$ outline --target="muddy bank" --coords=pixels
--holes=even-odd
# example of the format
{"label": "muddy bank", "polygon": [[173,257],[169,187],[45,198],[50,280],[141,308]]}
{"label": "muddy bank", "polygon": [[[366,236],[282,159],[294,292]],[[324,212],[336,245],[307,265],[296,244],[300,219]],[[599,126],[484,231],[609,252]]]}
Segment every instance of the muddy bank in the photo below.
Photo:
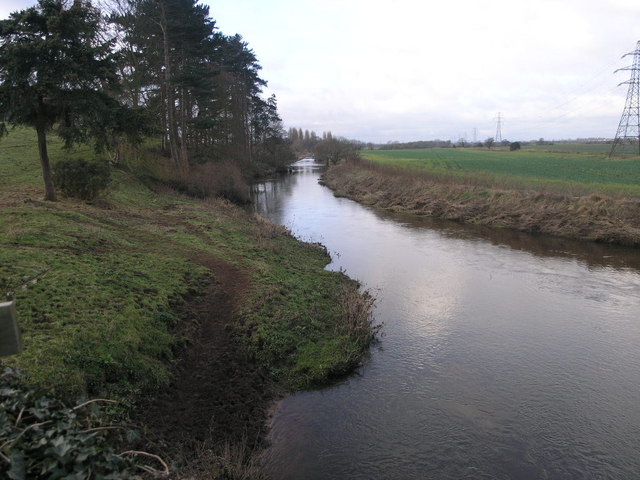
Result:
{"label": "muddy bank", "polygon": [[640,201],[636,199],[623,199],[594,194],[588,196],[576,197],[530,191],[504,190],[452,183],[444,184],[431,181],[426,177],[402,170],[379,166],[363,161],[353,161],[329,168],[322,181],[338,196],[343,196],[374,207],[464,222],[545,234],[577,239],[633,246],[640,246]]}
{"label": "muddy bank", "polygon": [[254,467],[267,430],[267,414],[278,390],[264,369],[248,360],[241,344],[232,335],[234,323],[238,321],[234,313],[248,285],[247,275],[242,269],[212,255],[194,256],[193,261],[211,270],[216,280],[202,287],[200,291],[179,308],[178,314],[183,320],[180,333],[186,344],[176,365],[171,384],[156,396],[142,403],[137,420],[145,426],[146,440],[152,449],[171,461],[176,479],[186,475],[192,478],[215,478],[230,470],[245,471]]}

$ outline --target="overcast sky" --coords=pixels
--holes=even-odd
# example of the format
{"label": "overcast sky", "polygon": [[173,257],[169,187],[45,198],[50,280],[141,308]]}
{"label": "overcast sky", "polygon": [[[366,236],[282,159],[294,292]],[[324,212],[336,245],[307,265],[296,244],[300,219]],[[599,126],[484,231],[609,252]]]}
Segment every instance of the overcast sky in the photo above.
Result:
{"label": "overcast sky", "polygon": [[[624,105],[628,87],[616,85],[629,79],[630,71],[614,74],[614,70],[631,64],[633,57],[619,58],[635,49],[640,36],[640,1],[636,0],[388,0],[206,0],[221,32],[228,34],[240,33],[255,52],[263,68],[262,77],[269,82],[266,94],[276,93],[285,127],[298,127],[371,142],[446,139],[483,140],[496,134],[498,114],[502,117],[501,131],[503,139],[516,140],[614,136]],[[35,3],[27,0],[1,0],[0,15],[4,19],[9,12]]]}

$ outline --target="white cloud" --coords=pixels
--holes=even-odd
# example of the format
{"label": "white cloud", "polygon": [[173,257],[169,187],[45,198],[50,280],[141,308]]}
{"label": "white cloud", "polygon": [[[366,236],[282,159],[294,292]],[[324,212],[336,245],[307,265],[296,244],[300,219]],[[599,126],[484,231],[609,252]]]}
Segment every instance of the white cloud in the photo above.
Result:
{"label": "white cloud", "polygon": [[[626,91],[614,88],[621,79],[613,75],[620,55],[635,47],[633,18],[620,2],[556,1],[529,2],[509,0],[442,2],[438,4],[408,0],[391,2],[325,1],[320,8],[313,2],[279,2],[260,8],[259,22],[252,18],[252,7],[261,1],[215,1],[222,32],[240,31],[254,47],[265,68],[264,75],[279,98],[286,124],[312,128],[315,124],[347,136],[385,141],[384,136],[392,131],[400,140],[422,138],[427,135],[453,139],[463,131],[495,131],[493,120],[500,110],[506,118],[502,133],[510,138],[555,138],[614,134]],[[289,12],[285,28],[273,28],[283,10]],[[528,118],[537,118],[535,128],[524,125]],[[297,42],[287,45],[285,39],[291,35]],[[570,122],[583,117],[585,122]]]}
{"label": "white cloud", "polygon": [[[628,78],[628,71],[613,75],[614,70],[631,62],[619,58],[635,48],[638,32],[636,25],[640,6],[636,0],[486,0],[450,0],[446,2],[427,2],[419,0],[274,0],[207,0],[220,31],[229,34],[240,33],[254,50],[263,68],[262,75],[269,83],[268,93],[276,93],[285,125],[313,129],[365,140],[379,141],[439,138],[454,139],[466,132],[469,139],[475,127],[479,137],[493,135],[497,112],[504,114],[503,136],[510,139],[559,138],[614,135],[627,91],[616,84]],[[18,0],[5,1],[0,8],[0,15],[32,3]]]}

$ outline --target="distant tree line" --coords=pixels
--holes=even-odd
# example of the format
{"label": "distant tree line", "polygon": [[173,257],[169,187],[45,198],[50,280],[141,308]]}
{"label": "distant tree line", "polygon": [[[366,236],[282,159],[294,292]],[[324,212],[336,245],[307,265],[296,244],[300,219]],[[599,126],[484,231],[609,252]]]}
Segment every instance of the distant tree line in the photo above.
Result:
{"label": "distant tree line", "polygon": [[101,10],[86,0],[39,0],[38,4],[0,21],[0,118],[11,124],[32,126],[37,130],[47,199],[56,199],[46,149],[46,135],[53,131],[62,137],[67,145],[92,140],[98,150],[110,149],[116,153],[123,144],[140,143],[143,138],[156,138],[162,154],[171,159],[177,170],[188,172],[193,165],[230,161],[246,173],[259,164],[275,166],[292,160],[292,152],[279,116],[275,96],[264,99],[261,92],[266,83],[259,75],[260,66],[254,53],[238,34],[229,36],[219,33],[207,7],[194,0],[105,0],[107,11]]}
{"label": "distant tree line", "polygon": [[300,128],[288,128],[288,138],[292,148],[298,157],[307,156],[313,156],[316,160],[334,164],[342,160],[357,156],[359,151],[364,147],[364,143],[356,140],[351,140],[341,137],[334,137],[330,131],[323,131],[320,137],[315,131],[303,130]]}
{"label": "distant tree line", "polygon": [[436,148],[448,148],[452,146],[452,142],[448,140],[432,140],[430,141],[423,141],[401,142],[394,141],[381,145],[380,148],[386,150],[409,149]]}
{"label": "distant tree line", "polygon": [[323,131],[321,135],[318,135],[315,131],[311,131],[307,129],[303,130],[302,128],[288,128],[288,138],[294,151],[302,154],[311,152],[318,143],[324,141],[333,139],[332,131]]}
{"label": "distant tree line", "polygon": [[488,137],[485,141],[469,142],[465,139],[461,138],[455,143],[449,140],[437,140],[402,142],[394,141],[374,146],[369,148],[384,150],[417,149],[432,148],[485,148],[490,149],[497,146],[504,147],[511,147],[515,143],[517,144],[514,149],[518,149],[522,142],[511,142],[507,140],[503,140],[499,142],[495,141],[494,137]]}

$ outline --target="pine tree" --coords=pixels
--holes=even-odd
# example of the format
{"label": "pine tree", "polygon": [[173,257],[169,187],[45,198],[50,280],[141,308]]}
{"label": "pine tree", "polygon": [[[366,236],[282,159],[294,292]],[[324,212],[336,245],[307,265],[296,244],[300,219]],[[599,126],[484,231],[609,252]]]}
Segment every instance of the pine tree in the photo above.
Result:
{"label": "pine tree", "polygon": [[[156,114],[169,147],[171,157],[179,165],[187,167],[190,123],[194,115],[197,95],[202,95],[202,91],[210,91],[213,87],[208,61],[210,55],[215,49],[214,21],[209,17],[209,8],[192,0],[134,0],[131,4],[131,9],[123,15],[118,15],[115,19],[125,32],[125,36],[134,54],[133,58],[144,57],[145,78],[141,81],[146,84],[149,106],[156,109]],[[129,68],[131,76],[140,76],[139,69]]]}
{"label": "pine tree", "polygon": [[8,19],[0,21],[0,115],[9,123],[34,127],[37,133],[39,153],[45,188],[45,200],[56,201],[56,196],[47,149],[47,134],[55,129],[68,145],[94,137],[99,148],[108,142],[108,133],[117,127],[114,120],[119,107],[112,94],[117,87],[117,79],[111,41],[102,41],[101,14],[88,2],[77,0],[68,8],[63,0],[40,0],[38,5],[22,11],[12,13]]}
{"label": "pine tree", "polygon": [[130,89],[126,99],[143,102],[155,118],[163,143],[176,164],[185,170],[190,163],[212,161],[219,159],[234,160],[240,163],[251,163],[261,143],[278,136],[283,140],[285,135],[278,116],[275,98],[263,99],[261,95],[266,82],[259,76],[260,66],[254,53],[240,35],[226,36],[216,30],[214,21],[209,16],[209,9],[193,0],[130,0],[126,8],[121,8],[113,17],[119,27],[123,57],[132,60],[121,68],[124,84]]}

